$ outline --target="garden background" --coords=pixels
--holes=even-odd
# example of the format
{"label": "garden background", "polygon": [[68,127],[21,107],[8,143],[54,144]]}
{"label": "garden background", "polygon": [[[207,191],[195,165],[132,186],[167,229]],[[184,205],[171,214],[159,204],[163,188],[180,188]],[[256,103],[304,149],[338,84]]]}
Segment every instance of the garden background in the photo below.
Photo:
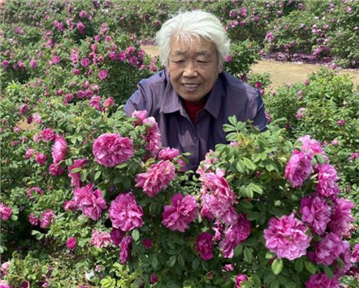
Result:
{"label": "garden background", "polygon": [[[359,39],[359,1],[208,1],[7,1],[1,7],[0,55],[1,123],[1,244],[1,287],[238,287],[300,288],[304,287],[359,287],[357,278],[359,254],[358,236],[359,166],[359,99],[358,95]],[[215,152],[210,153],[195,176],[181,172],[186,156],[160,145],[157,123],[143,111],[129,117],[122,112],[122,105],[135,90],[139,80],[149,77],[162,68],[151,47],[154,35],[165,21],[179,10],[202,9],[213,13],[221,19],[232,41],[231,54],[224,69],[261,90],[267,111],[268,131],[261,133],[249,125],[231,118],[224,128],[228,135],[228,145],[218,145]],[[271,83],[271,75],[259,70],[257,62],[266,60],[299,63],[323,64],[325,68],[307,75],[305,80],[278,85]],[[182,225],[170,223],[168,216],[180,218]],[[207,204],[217,200],[217,211]],[[282,244],[272,248],[269,239]],[[287,236],[277,240],[280,233]]]}

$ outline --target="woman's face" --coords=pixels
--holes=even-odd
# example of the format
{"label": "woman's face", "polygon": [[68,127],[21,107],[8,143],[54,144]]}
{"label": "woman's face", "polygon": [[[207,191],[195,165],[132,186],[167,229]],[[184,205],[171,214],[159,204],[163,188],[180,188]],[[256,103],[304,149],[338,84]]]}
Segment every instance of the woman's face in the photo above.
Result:
{"label": "woman's face", "polygon": [[191,102],[198,102],[211,90],[218,77],[218,75],[223,69],[219,69],[217,52],[215,44],[206,40],[202,37],[198,38],[194,37],[188,42],[184,41],[181,39],[172,39],[170,47],[169,65],[168,69],[170,76],[170,80],[173,87],[180,97]]}

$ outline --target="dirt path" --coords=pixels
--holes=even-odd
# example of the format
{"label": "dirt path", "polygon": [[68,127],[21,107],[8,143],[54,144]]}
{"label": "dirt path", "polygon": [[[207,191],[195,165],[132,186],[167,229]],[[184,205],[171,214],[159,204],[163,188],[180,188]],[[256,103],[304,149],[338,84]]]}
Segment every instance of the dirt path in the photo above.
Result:
{"label": "dirt path", "polygon": [[[256,64],[252,66],[253,72],[258,73],[263,73],[268,72],[271,76],[271,82],[272,80],[271,88],[276,88],[284,84],[293,83],[303,82],[307,79],[307,75],[317,71],[323,67],[322,65],[304,64],[296,63],[282,62],[270,60],[261,60]],[[337,69],[340,74],[349,74],[353,82],[357,85],[359,85],[359,70],[355,70]],[[153,56],[158,55],[158,49],[154,46],[143,46],[142,48],[149,54]]]}

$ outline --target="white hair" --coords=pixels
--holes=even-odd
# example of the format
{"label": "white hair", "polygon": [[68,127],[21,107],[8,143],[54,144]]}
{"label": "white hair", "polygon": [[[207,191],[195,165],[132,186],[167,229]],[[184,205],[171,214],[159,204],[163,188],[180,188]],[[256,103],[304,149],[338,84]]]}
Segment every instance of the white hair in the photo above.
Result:
{"label": "white hair", "polygon": [[217,17],[210,13],[199,10],[192,11],[180,12],[172,18],[166,21],[156,35],[156,44],[160,51],[160,60],[162,65],[168,68],[169,62],[170,46],[171,40],[175,37],[182,40],[190,42],[192,37],[202,37],[208,41],[213,42],[216,46],[218,57],[219,68],[222,69],[226,58],[229,54],[230,50],[230,41],[223,26]]}

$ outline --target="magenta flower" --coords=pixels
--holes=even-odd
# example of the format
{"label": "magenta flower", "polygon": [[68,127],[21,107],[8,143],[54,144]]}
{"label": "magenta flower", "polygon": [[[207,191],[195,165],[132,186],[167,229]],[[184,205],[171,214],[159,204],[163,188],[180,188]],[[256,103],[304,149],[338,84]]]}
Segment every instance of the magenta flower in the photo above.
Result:
{"label": "magenta flower", "polygon": [[229,202],[220,201],[216,196],[210,194],[206,194],[201,197],[202,203],[201,216],[210,219],[208,220],[213,220],[213,218],[218,218],[216,219],[222,221],[229,225],[236,224],[239,216],[232,204]]}
{"label": "magenta flower", "polygon": [[103,103],[103,109],[107,108],[111,108],[113,106],[114,102],[114,98],[112,97],[108,97]]}
{"label": "magenta flower", "polygon": [[295,115],[296,119],[297,119],[299,120],[303,118],[303,112],[307,109],[303,107],[302,107],[298,109],[296,113],[296,117]]}
{"label": "magenta flower", "polygon": [[19,115],[27,114],[29,112],[29,108],[27,104],[23,104],[20,108],[19,111]]}
{"label": "magenta flower", "polygon": [[82,212],[86,216],[96,221],[100,218],[102,214],[102,210],[107,209],[106,201],[103,199],[101,190],[97,189],[93,191],[94,185],[92,184],[87,184],[84,188],[76,187],[73,192],[74,194],[74,199],[75,203]]}
{"label": "magenta flower", "polygon": [[42,166],[46,164],[47,158],[45,154],[41,153],[36,153],[35,160],[38,164]]}
{"label": "magenta flower", "polygon": [[134,126],[143,125],[145,119],[147,118],[148,112],[145,110],[137,111],[137,110],[133,112],[131,116],[133,118],[137,118],[137,119],[134,123],[133,122]]}
{"label": "magenta flower", "polygon": [[224,178],[225,172],[217,167],[216,173],[211,172],[202,174],[200,178],[199,179],[204,187],[204,189],[209,189],[212,194],[213,195],[217,198],[219,202],[223,203],[227,203],[235,204],[236,202],[236,196],[229,186],[229,185],[228,181]]}
{"label": "magenta flower", "polygon": [[151,284],[155,284],[158,280],[158,276],[155,274],[151,274],[150,278],[150,282]]}
{"label": "magenta flower", "polygon": [[37,113],[33,113],[35,114],[32,114],[33,121],[37,124],[41,124],[42,123],[42,119],[40,115]]}
{"label": "magenta flower", "polygon": [[355,153],[352,153],[349,159],[349,161],[353,161],[358,158],[359,158],[359,152]]}
{"label": "magenta flower", "polygon": [[67,144],[66,140],[62,137],[57,137],[56,136],[55,141],[52,147],[52,155],[54,163],[58,163],[61,161],[65,160],[67,149]]}
{"label": "magenta flower", "polygon": [[109,213],[110,219],[114,228],[118,228],[125,232],[141,227],[143,224],[143,211],[141,206],[137,204],[135,197],[132,193],[125,193],[123,194],[119,194],[114,201],[113,200],[109,209]]}
{"label": "magenta flower", "polygon": [[177,230],[183,233],[185,229],[189,228],[189,223],[195,220],[199,206],[194,196],[188,195],[184,197],[181,193],[177,193],[171,198],[172,205],[166,205],[164,208],[162,224],[168,228],[173,231]]}
{"label": "magenta flower", "polygon": [[53,63],[56,64],[60,63],[60,59],[61,60],[59,56],[55,55],[53,58]]}
{"label": "magenta flower", "polygon": [[93,107],[97,110],[100,111],[101,109],[100,104],[101,106],[101,96],[94,96],[90,99],[89,104],[89,106]]}
{"label": "magenta flower", "polygon": [[132,244],[132,237],[129,235],[128,235],[124,237],[120,244],[120,261],[123,266],[129,260],[130,256],[130,252]]}
{"label": "magenta flower", "polygon": [[8,262],[3,262],[1,266],[1,272],[5,275],[9,274],[8,273],[8,269],[10,265],[10,261],[6,261]]}
{"label": "magenta flower", "polygon": [[78,208],[78,207],[75,202],[74,200],[70,200],[68,201],[64,201],[63,203],[63,207],[64,211],[68,211],[68,210],[72,211],[76,211]]}
{"label": "magenta flower", "polygon": [[34,226],[38,225],[39,221],[39,218],[34,215],[32,212],[29,216],[29,220],[30,224]]}
{"label": "magenta flower", "polygon": [[340,236],[336,235],[336,234],[331,232],[326,235],[321,241],[316,243],[315,246],[315,262],[319,264],[322,264],[328,266],[332,264],[339,256],[340,254],[344,252],[343,242]]}
{"label": "magenta flower", "polygon": [[47,210],[41,214],[41,218],[40,227],[44,229],[49,227],[53,222],[55,218],[55,213],[50,209]]}
{"label": "magenta flower", "polygon": [[312,169],[311,161],[312,161],[313,156],[304,152],[301,152],[295,149],[285,169],[285,176],[289,181],[291,183],[292,187],[300,187],[309,177],[311,173]]}
{"label": "magenta flower", "polygon": [[121,135],[117,133],[108,133],[100,135],[94,142],[93,147],[93,153],[97,162],[102,165],[109,167],[114,167],[130,159],[134,154],[132,142],[129,138],[125,137],[121,137]]}
{"label": "magenta flower", "polygon": [[153,246],[153,244],[151,240],[147,238],[145,238],[144,240],[143,238],[143,243],[146,249],[151,249]]}
{"label": "magenta flower", "polygon": [[308,227],[303,223],[300,220],[296,219],[294,213],[288,216],[286,214],[279,219],[275,218],[271,218],[269,221],[269,228],[264,230],[265,245],[267,249],[276,254],[280,258],[285,258],[291,260],[296,259],[306,254],[306,250],[309,246],[312,239],[312,235],[308,235]]}
{"label": "magenta flower", "polygon": [[101,80],[105,80],[107,78],[108,74],[107,70],[101,70],[99,73],[99,77]]}
{"label": "magenta flower", "polygon": [[308,288],[340,288],[338,279],[335,277],[331,279],[324,273],[321,273],[317,274],[311,275],[310,279],[306,282],[305,283],[305,287]]}
{"label": "magenta flower", "polygon": [[87,16],[87,12],[83,10],[81,12],[80,10],[79,17],[82,18],[86,18]]}
{"label": "magenta flower", "polygon": [[306,197],[302,198],[301,203],[300,211],[302,215],[302,221],[308,224],[313,230],[316,234],[321,235],[325,232],[327,225],[330,220],[331,208],[324,199],[318,196],[312,197]]}
{"label": "magenta flower", "polygon": [[337,124],[340,126],[344,126],[345,125],[345,121],[342,119],[341,119],[337,121]]}
{"label": "magenta flower", "polygon": [[11,216],[13,211],[12,208],[9,207],[2,203],[0,203],[0,217],[2,221],[4,221],[8,220]]}
{"label": "magenta flower", "polygon": [[318,183],[316,189],[321,195],[328,197],[335,197],[338,193],[339,195],[339,188],[336,183],[339,179],[336,170],[332,165],[326,163],[319,166],[318,179]]}
{"label": "magenta flower", "polygon": [[302,142],[301,151],[303,151],[312,155],[323,154],[324,154],[324,152],[322,148],[320,143],[316,140],[315,139],[311,139],[309,135],[308,135],[301,137],[297,140]]}
{"label": "magenta flower", "polygon": [[135,179],[136,183],[136,187],[142,188],[145,193],[150,197],[154,197],[158,193],[163,190],[166,189],[169,184],[173,179],[175,175],[175,168],[173,163],[168,160],[164,161],[163,160],[158,163],[153,165],[149,168],[147,172],[138,174]]}
{"label": "magenta flower", "polygon": [[80,62],[81,66],[84,67],[84,68],[89,66],[91,62],[90,61],[87,57],[83,58],[82,58]]}
{"label": "magenta flower", "polygon": [[251,230],[251,222],[247,220],[247,219],[245,214],[240,214],[237,223],[226,228],[224,232],[224,237],[220,243],[219,242],[219,247],[222,252],[222,253],[225,258],[232,258],[234,255],[234,250],[236,246],[243,242],[249,237]]}
{"label": "magenta flower", "polygon": [[340,236],[343,235],[348,235],[349,233],[350,227],[350,223],[356,220],[355,219],[351,214],[351,209],[355,208],[355,204],[351,201],[347,199],[339,198],[334,200],[334,208],[331,216],[331,220],[328,225],[329,229],[336,234]]}
{"label": "magenta flower", "polygon": [[49,169],[49,173],[53,176],[58,176],[62,175],[65,171],[61,166],[60,164],[56,163],[52,163],[51,165],[50,163]]}
{"label": "magenta flower", "polygon": [[355,263],[358,262],[359,262],[359,243],[358,243],[356,244],[355,244],[353,252],[352,251],[351,262]]}
{"label": "magenta flower", "polygon": [[248,277],[246,275],[242,274],[238,274],[235,279],[235,286],[236,284],[235,288],[242,288],[241,284],[244,282],[248,281]]}
{"label": "magenta flower", "polygon": [[112,242],[115,246],[119,246],[121,242],[125,235],[125,232],[121,231],[121,230],[116,228],[112,228],[110,235],[111,237]]}
{"label": "magenta flower", "polygon": [[82,22],[78,22],[77,25],[77,29],[79,30],[80,34],[84,34],[85,32],[85,26]]}
{"label": "magenta flower", "polygon": [[156,156],[162,145],[161,142],[161,137],[157,122],[156,121],[153,117],[149,117],[143,120],[143,124],[147,126],[147,134],[145,135],[145,139],[147,144],[145,148],[155,156]]}
{"label": "magenta flower", "polygon": [[54,140],[56,136],[56,134],[51,128],[47,128],[43,130],[42,129],[41,136],[42,140],[46,142],[48,142]]}
{"label": "magenta flower", "polygon": [[74,250],[77,244],[77,241],[75,237],[71,237],[67,239],[66,244],[67,248],[71,250]]}
{"label": "magenta flower", "polygon": [[26,153],[25,154],[25,158],[27,159],[31,158],[33,154],[35,151],[34,149],[27,149]]}
{"label": "magenta flower", "polygon": [[9,64],[9,61],[7,60],[3,60],[2,65],[5,69],[8,68]]}
{"label": "magenta flower", "polygon": [[80,172],[72,172],[73,169],[77,168],[81,168],[88,162],[87,159],[82,158],[74,161],[73,165],[68,166],[68,170],[69,174],[68,175],[71,179],[71,186],[78,187],[81,185],[81,176]]}
{"label": "magenta flower", "polygon": [[99,248],[108,247],[111,243],[112,242],[110,233],[93,230],[92,233],[91,244],[95,247]]}
{"label": "magenta flower", "polygon": [[162,149],[161,149],[158,155],[158,157],[159,159],[173,161],[173,159],[179,156],[179,150],[175,148],[172,148],[166,147]]}
{"label": "magenta flower", "polygon": [[215,237],[211,234],[206,232],[202,232],[197,238],[196,243],[196,250],[200,253],[200,257],[205,261],[206,261],[213,258],[213,252],[212,254],[213,246],[213,237]]}

